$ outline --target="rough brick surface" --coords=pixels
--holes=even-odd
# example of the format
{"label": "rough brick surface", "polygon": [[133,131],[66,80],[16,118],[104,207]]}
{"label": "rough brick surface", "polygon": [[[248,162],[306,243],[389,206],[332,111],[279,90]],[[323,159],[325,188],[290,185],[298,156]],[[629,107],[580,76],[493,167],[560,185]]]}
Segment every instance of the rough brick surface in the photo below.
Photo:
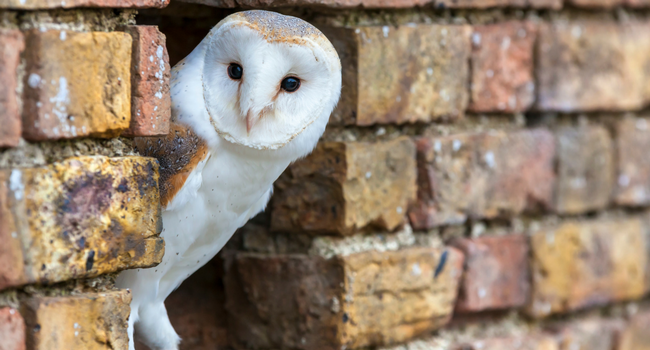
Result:
{"label": "rough brick surface", "polygon": [[451,244],[463,252],[465,256],[465,267],[456,307],[457,311],[464,312],[475,312],[490,309],[497,309],[516,308],[524,305],[529,291],[528,243],[525,236],[518,234],[503,236],[487,236],[470,239],[463,238],[454,240]]}
{"label": "rough brick surface", "polygon": [[384,26],[337,28],[322,28],[338,52],[343,66],[343,87],[340,101],[331,118],[331,123],[365,125],[389,123],[424,122],[445,118],[452,119],[462,116],[467,104],[468,96],[466,89],[468,74],[467,60],[470,54],[469,38],[471,30],[469,26],[423,25],[394,27]]}
{"label": "rough brick surface", "polygon": [[170,0],[0,0],[0,8],[4,9],[5,8],[27,10],[65,8],[85,7],[116,8],[161,8],[167,6]]}
{"label": "rough brick surface", "polygon": [[469,218],[492,218],[519,214],[525,210],[540,207],[545,208],[551,206],[554,177],[553,161],[555,153],[554,136],[546,129],[533,129],[508,133],[498,131],[485,133],[463,134],[437,138],[422,138],[417,142],[418,154],[418,202],[409,213],[412,225],[418,229],[463,222]]}
{"label": "rough brick surface", "polygon": [[108,157],[75,157],[47,167],[0,171],[0,241],[4,242],[0,249],[0,289],[35,282],[44,283],[97,275],[129,268],[152,266],[160,262],[164,253],[164,244],[158,234],[161,230],[157,166],[153,159],[138,157],[106,158]]}
{"label": "rough brick surface", "polygon": [[18,310],[9,307],[0,308],[0,350],[25,350],[25,326],[24,321]]}
{"label": "rough brick surface", "polygon": [[21,120],[18,102],[17,90],[18,80],[17,72],[20,61],[20,55],[24,48],[24,39],[22,34],[19,30],[0,29],[0,81],[3,81],[0,85],[0,126],[0,148],[5,147],[16,146],[19,141],[21,133]]}
{"label": "rough brick surface", "polygon": [[650,312],[646,311],[640,313],[633,317],[628,326],[622,334],[618,350],[650,350],[650,332],[648,331],[650,323]]}
{"label": "rough brick surface", "polygon": [[399,138],[392,141],[373,143],[359,143],[329,142],[320,144],[310,156],[292,165],[276,184],[276,190],[272,203],[272,215],[271,228],[276,231],[347,234],[370,225],[391,231],[402,223],[410,202],[415,199],[416,181],[415,146],[408,138]]}
{"label": "rough brick surface", "polygon": [[[229,313],[230,340],[235,347],[246,348],[341,349],[401,342],[440,327],[448,321],[452,313],[463,262],[462,254],[452,248],[446,248],[447,253],[435,248],[409,248],[405,250],[381,253],[372,251],[327,259],[299,255],[285,256],[269,256],[242,254],[237,257],[226,274],[227,309]],[[441,270],[436,277],[435,270]]]}
{"label": "rough brick surface", "polygon": [[131,300],[130,292],[121,290],[101,293],[92,293],[60,297],[33,297],[25,301],[21,309],[24,316],[29,336],[27,339],[28,349],[39,350],[67,350],[71,349],[102,350],[128,349],[127,323],[130,310],[129,304]]}
{"label": "rough brick surface", "polygon": [[88,136],[99,137],[108,137],[115,136],[128,127],[130,122],[130,86],[131,39],[128,34],[120,32],[105,33],[101,32],[83,33],[54,30],[44,31],[32,30],[27,33],[25,56],[27,63],[25,78],[25,84],[23,122],[23,136],[27,139],[35,141]]}
{"label": "rough brick surface", "polygon": [[646,240],[640,219],[603,220],[589,222],[566,222],[555,228],[543,229],[533,234],[531,238],[532,264],[532,295],[529,306],[530,314],[537,317],[566,312],[586,307],[604,304],[615,301],[640,298],[645,290],[644,280],[647,260],[645,248]]}
{"label": "rough brick surface", "polygon": [[239,7],[248,8],[280,7],[291,6],[318,7],[349,8],[359,7],[372,8],[409,8],[415,6],[422,6],[430,3],[434,0],[298,0],[300,1],[292,0],[181,0],[185,2],[195,3],[218,7],[231,8]]}
{"label": "rough brick surface", "polygon": [[131,108],[131,123],[129,129],[123,132],[123,136],[152,136],[165,135],[169,133],[169,121],[171,117],[171,99],[169,89],[171,70],[169,62],[169,56],[167,52],[165,35],[160,32],[156,26],[128,26],[125,31],[132,36],[133,43],[132,48],[131,79],[132,95]]}
{"label": "rough brick surface", "polygon": [[647,150],[650,149],[650,120],[642,118],[637,118],[627,117],[618,122],[615,128],[617,152],[617,183],[614,197],[617,204],[623,205],[636,206],[645,205],[650,203],[650,159],[647,155]]}
{"label": "rough brick surface", "polygon": [[534,335],[520,336],[522,337],[495,338],[480,340],[461,345],[453,349],[456,350],[527,350],[560,350],[557,343],[551,336],[532,334]]}
{"label": "rough brick surface", "polygon": [[568,127],[560,129],[556,134],[557,142],[557,178],[555,196],[555,210],[560,213],[575,214],[605,208],[609,203],[615,182],[614,165],[614,146],[607,130],[600,126],[586,126],[584,127]]}
{"label": "rough brick surface", "polygon": [[541,8],[547,8],[558,9],[562,7],[562,0],[435,0],[434,3],[437,8],[469,8],[482,9],[498,7]]}
{"label": "rough brick surface", "polygon": [[471,84],[469,109],[476,112],[493,112],[497,111],[510,112],[524,111],[530,107],[535,97],[535,86],[533,74],[533,48],[536,36],[536,26],[529,22],[506,22],[492,25],[475,26],[472,36],[471,75]]}
{"label": "rough brick surface", "polygon": [[625,326],[624,322],[618,319],[610,320],[595,319],[593,320],[588,319],[574,322],[554,327],[557,338],[560,346],[558,350],[607,350],[618,349],[618,338]]}
{"label": "rough brick surface", "polygon": [[536,60],[537,64],[538,92],[537,107],[543,110],[570,111],[615,110],[635,110],[645,105],[650,97],[650,86],[648,82],[650,58],[650,36],[647,35],[650,24],[634,22],[626,24],[618,24],[608,21],[591,21],[559,22],[540,25],[539,40]]}

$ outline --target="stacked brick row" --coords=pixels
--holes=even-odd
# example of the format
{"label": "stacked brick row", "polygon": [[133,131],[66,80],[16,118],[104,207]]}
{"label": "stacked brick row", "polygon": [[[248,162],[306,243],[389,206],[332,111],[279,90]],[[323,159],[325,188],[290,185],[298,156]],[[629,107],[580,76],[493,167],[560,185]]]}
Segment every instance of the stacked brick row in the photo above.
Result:
{"label": "stacked brick row", "polygon": [[[4,19],[0,33],[0,350],[129,349],[126,325],[129,314],[130,291],[113,288],[114,274],[122,269],[151,267],[159,264],[164,253],[164,242],[159,236],[161,229],[158,181],[158,164],[155,159],[138,156],[118,136],[143,136],[167,134],[170,114],[169,79],[170,69],[163,34],[152,26],[137,26],[119,19],[117,14],[102,18],[109,24],[102,28],[92,23],[68,23],[64,14],[54,14],[52,23],[16,18],[10,10],[0,12]],[[29,9],[94,5],[86,1],[55,2],[51,1],[1,1],[0,8]],[[131,3],[107,1],[102,6],[165,6],[164,2],[135,1]],[[67,14],[89,18],[107,16],[89,9]]]}

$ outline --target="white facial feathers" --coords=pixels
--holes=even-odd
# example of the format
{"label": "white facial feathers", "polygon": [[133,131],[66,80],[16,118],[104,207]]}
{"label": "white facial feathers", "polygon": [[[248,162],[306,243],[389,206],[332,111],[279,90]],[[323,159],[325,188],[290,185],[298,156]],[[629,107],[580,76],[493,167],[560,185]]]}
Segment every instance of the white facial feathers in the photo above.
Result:
{"label": "white facial feathers", "polygon": [[[257,149],[277,149],[283,147],[317,120],[329,117],[338,100],[341,86],[341,68],[338,56],[330,43],[317,29],[300,19],[264,11],[248,11],[229,16],[214,27],[202,44],[206,44],[203,72],[203,97],[213,125],[218,134],[230,142]],[[301,86],[293,93],[282,88],[281,83],[287,77],[298,78]],[[242,79],[233,79],[226,73],[230,64],[240,65],[243,70]]]}

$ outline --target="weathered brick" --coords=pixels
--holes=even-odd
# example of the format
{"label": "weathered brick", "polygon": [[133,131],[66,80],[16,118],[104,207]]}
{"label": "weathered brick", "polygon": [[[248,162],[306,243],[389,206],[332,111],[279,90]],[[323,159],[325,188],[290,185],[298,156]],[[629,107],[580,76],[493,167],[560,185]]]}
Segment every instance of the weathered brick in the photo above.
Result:
{"label": "weathered brick", "polygon": [[21,307],[21,311],[25,318],[28,336],[27,342],[29,350],[67,350],[71,349],[102,350],[127,349],[128,345],[127,325],[130,308],[131,294],[127,291],[122,290],[100,293],[92,293],[59,297],[33,297],[25,301]]}
{"label": "weathered brick", "polygon": [[[304,349],[342,349],[401,342],[443,326],[451,316],[463,263],[462,254],[453,248],[440,249],[415,247],[402,250],[381,253],[373,251],[325,259],[321,257],[304,255],[268,256],[247,253],[238,255],[226,272],[226,294],[231,344],[236,347],[262,349],[281,348]],[[436,277],[435,270],[441,270]]]}
{"label": "weathered brick", "polygon": [[621,338],[618,350],[650,350],[650,332],[648,331],[650,323],[650,312],[645,311],[634,316],[621,336]]}
{"label": "weathered brick", "polygon": [[543,8],[560,9],[562,6],[562,0],[435,0],[434,3],[437,8],[478,8],[483,9],[487,8],[500,7],[529,8]]}
{"label": "weathered brick", "polygon": [[560,345],[559,350],[608,350],[617,349],[618,338],[625,325],[623,321],[618,319],[608,320],[596,319],[592,320],[588,320],[576,321],[569,323],[553,326],[553,332],[558,340]]}
{"label": "weathered brick", "polygon": [[20,60],[20,55],[24,48],[24,39],[22,34],[19,30],[0,29],[0,80],[3,84],[0,84],[0,123],[2,126],[0,129],[0,147],[7,147],[16,146],[19,141],[21,133],[21,119],[19,109],[17,92],[18,80],[17,73]]}
{"label": "weathered brick", "polygon": [[582,127],[568,127],[562,128],[556,133],[557,145],[557,177],[555,195],[555,210],[560,213],[575,214],[604,208],[608,205],[614,186],[614,150],[613,143],[607,130],[600,126],[584,126]]}
{"label": "weathered brick", "polygon": [[101,32],[84,33],[54,30],[42,32],[35,29],[27,32],[25,56],[27,63],[25,78],[25,84],[23,122],[23,137],[35,141],[88,136],[99,137],[109,137],[117,135],[129,126],[131,89],[130,76],[131,48],[131,39],[128,34],[120,32],[105,33]]}
{"label": "weathered brick", "polygon": [[650,149],[650,123],[648,119],[642,118],[625,117],[616,124],[615,129],[616,138],[617,174],[617,184],[614,196],[615,202],[620,205],[638,206],[650,203],[650,159],[647,155],[647,150]]}
{"label": "weathered brick", "polygon": [[454,119],[462,116],[467,104],[468,61],[470,53],[470,27],[458,25],[430,25],[423,24],[396,27],[383,26],[332,28],[321,28],[335,47],[341,59],[343,83],[341,99],[331,118],[331,123],[364,125],[392,123],[425,122],[441,119]]}
{"label": "weathered brick", "polygon": [[421,229],[448,224],[461,223],[470,218],[486,218],[505,217],[517,214],[530,209],[551,207],[554,173],[553,164],[555,148],[553,135],[546,129],[534,129],[511,132],[496,131],[483,133],[461,134],[436,138],[422,138],[417,141],[418,155],[418,202],[408,213],[414,228]]}
{"label": "weathered brick", "polygon": [[604,219],[590,222],[566,222],[555,228],[542,229],[531,236],[532,266],[532,294],[528,310],[531,315],[539,317],[617,301],[639,298],[645,291],[644,281],[647,258],[645,248],[646,240],[640,219],[627,219],[609,220]]}
{"label": "weathered brick", "polygon": [[160,262],[164,253],[164,242],[157,236],[161,229],[158,185],[157,163],[150,158],[132,157],[111,158],[99,156],[71,158],[46,167],[0,171],[0,241],[5,242],[0,247],[0,289],[30,283],[45,283],[62,281],[74,278],[94,276],[127,268],[154,266]]}
{"label": "weathered brick", "polygon": [[171,0],[0,0],[0,8],[28,10],[62,8],[88,7],[113,8],[162,8],[168,5]]}
{"label": "weathered brick", "polygon": [[493,112],[497,111],[510,112],[517,112],[527,110],[535,100],[535,87],[533,73],[533,48],[536,36],[536,27],[530,22],[506,22],[492,25],[475,26],[472,36],[471,75],[471,85],[469,109],[476,112]]}
{"label": "weathered brick", "polygon": [[276,231],[344,234],[349,234],[370,225],[389,230],[393,230],[403,223],[405,214],[410,202],[415,199],[416,181],[415,147],[409,138],[399,138],[392,141],[372,143],[338,142],[327,142],[319,145],[310,156],[291,165],[276,184],[276,190],[272,202],[272,211],[271,228]]}
{"label": "weathered brick", "polygon": [[282,7],[290,6],[313,7],[351,8],[361,7],[370,8],[410,8],[416,6],[423,6],[434,1],[432,0],[182,0],[186,2],[204,4],[209,6],[229,8],[238,8],[236,7],[251,8]]}
{"label": "weathered brick", "polygon": [[525,336],[502,338],[493,338],[475,341],[458,346],[453,350],[501,350],[505,349],[512,350],[560,350],[557,343],[551,336],[536,334],[530,334]]}
{"label": "weathered brick", "polygon": [[131,117],[130,128],[123,132],[123,136],[152,136],[165,135],[169,133],[169,121],[171,117],[171,109],[170,84],[171,68],[169,62],[169,56],[167,52],[165,35],[160,32],[156,26],[127,26],[124,30],[132,36],[131,89]]}
{"label": "weathered brick", "polygon": [[25,326],[23,318],[17,310],[9,307],[0,308],[0,350],[25,350]]}
{"label": "weathered brick", "polygon": [[612,21],[578,21],[569,23],[557,21],[553,23],[540,25],[536,63],[537,63],[538,91],[537,105],[539,109],[560,111],[631,110],[642,108],[650,98],[650,84],[648,80],[650,73],[650,38],[647,34],[650,29],[650,23],[630,22],[626,24],[618,24]]}
{"label": "weathered brick", "polygon": [[451,244],[463,252],[465,256],[465,266],[457,303],[456,310],[462,312],[474,312],[491,309],[497,309],[516,308],[524,305],[529,292],[528,244],[525,236],[520,234],[514,234],[505,236],[485,236],[472,239],[464,238],[454,240]]}

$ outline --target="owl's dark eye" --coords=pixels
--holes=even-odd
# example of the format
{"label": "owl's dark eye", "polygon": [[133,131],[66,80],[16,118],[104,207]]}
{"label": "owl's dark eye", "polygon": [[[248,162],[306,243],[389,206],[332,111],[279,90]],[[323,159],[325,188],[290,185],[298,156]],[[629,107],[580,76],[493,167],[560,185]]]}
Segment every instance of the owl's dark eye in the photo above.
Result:
{"label": "owl's dark eye", "polygon": [[240,65],[235,63],[231,63],[228,67],[227,70],[228,74],[231,79],[238,80],[242,78],[243,73],[243,69]]}
{"label": "owl's dark eye", "polygon": [[282,80],[281,84],[281,88],[286,91],[289,92],[295,92],[300,87],[301,83],[299,79],[294,77],[287,77]]}

